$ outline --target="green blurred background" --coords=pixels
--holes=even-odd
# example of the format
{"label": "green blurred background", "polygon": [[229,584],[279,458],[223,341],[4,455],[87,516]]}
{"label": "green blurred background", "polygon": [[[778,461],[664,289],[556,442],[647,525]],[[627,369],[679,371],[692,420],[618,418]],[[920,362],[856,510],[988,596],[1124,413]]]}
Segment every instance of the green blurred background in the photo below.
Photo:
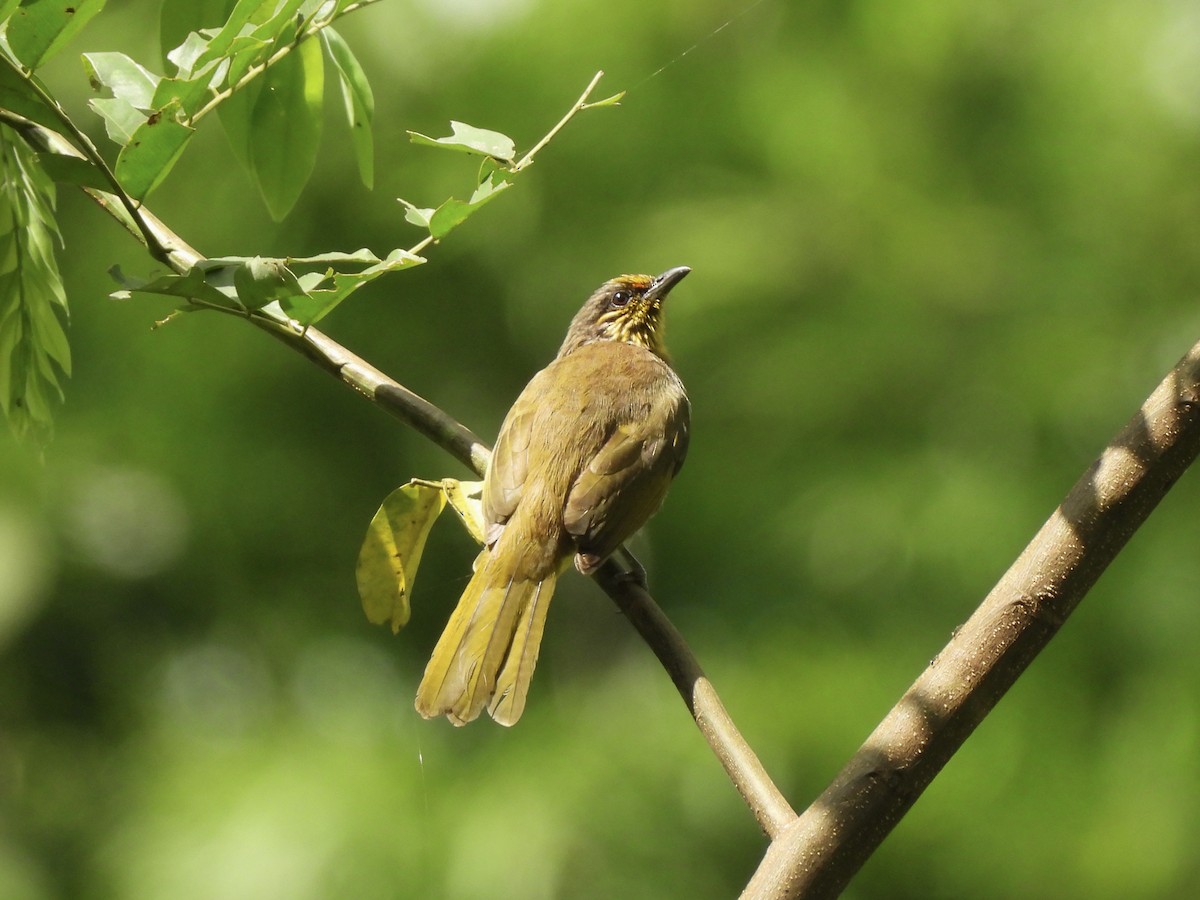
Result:
{"label": "green blurred background", "polygon": [[[607,276],[688,264],[695,272],[672,299],[669,339],[695,408],[691,456],[664,509],[638,543],[655,595],[689,639],[740,726],[795,806],[807,806],[986,592],[1087,465],[1200,332],[1200,14],[1193,2],[909,0],[716,2],[388,0],[343,22],[376,90],[378,174],[373,194],[359,186],[333,101],[318,173],[291,217],[274,225],[211,122],[150,205],[205,254],[281,255],[415,243],[395,196],[432,206],[468,184],[473,162],[408,144],[404,128],[444,135],[450,117],[509,133],[526,148],[560,116],[598,68],[608,72],[596,96],[628,89],[624,107],[581,115],[510,192],[429,252],[429,265],[373,283],[322,324],[335,338],[490,438],[522,383],[552,355],[577,304]],[[150,261],[81,196],[61,194],[76,371],[45,457],[0,439],[0,897],[363,898],[732,897],[746,882],[766,844],[651,655],[599,590],[576,577],[560,586],[527,713],[516,729],[420,721],[410,702],[427,655],[470,569],[471,543],[449,518],[435,529],[416,591],[413,621],[397,638],[365,623],[354,588],[354,559],[367,522],[388,490],[412,476],[466,475],[458,464],[280,345],[233,318],[197,314],[151,332],[167,305],[107,300],[110,265],[145,274]],[[1182,480],[1045,653],[970,740],[852,884],[849,898],[1190,897],[1200,876],[1200,561],[1195,473]],[[117,0],[44,75],[95,133],[77,53],[109,49],[157,60],[157,3]]]}

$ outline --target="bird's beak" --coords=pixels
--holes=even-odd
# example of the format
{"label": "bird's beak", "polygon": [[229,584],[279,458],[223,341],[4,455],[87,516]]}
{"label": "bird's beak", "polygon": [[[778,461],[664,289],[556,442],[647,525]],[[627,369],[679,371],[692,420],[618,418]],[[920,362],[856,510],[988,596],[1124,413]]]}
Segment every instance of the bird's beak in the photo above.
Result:
{"label": "bird's beak", "polygon": [[644,299],[661,301],[672,289],[679,282],[690,273],[691,269],[686,266],[680,266],[668,270],[655,278],[643,296]]}

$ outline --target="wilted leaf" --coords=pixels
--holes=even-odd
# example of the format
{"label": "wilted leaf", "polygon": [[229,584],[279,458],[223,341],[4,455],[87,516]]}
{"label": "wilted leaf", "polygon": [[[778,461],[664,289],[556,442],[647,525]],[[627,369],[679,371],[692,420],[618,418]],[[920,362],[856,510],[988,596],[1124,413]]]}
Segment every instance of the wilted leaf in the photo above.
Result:
{"label": "wilted leaf", "polygon": [[411,613],[409,597],[429,531],[446,504],[446,494],[438,487],[413,482],[399,488],[387,497],[371,521],[356,565],[356,580],[364,612],[372,624],[389,624],[395,633],[408,621]]}
{"label": "wilted leaf", "polygon": [[484,544],[482,505],[481,497],[483,485],[483,481],[462,482],[455,479],[447,478],[442,481],[443,490],[451,507],[459,517],[469,534],[480,544]]}

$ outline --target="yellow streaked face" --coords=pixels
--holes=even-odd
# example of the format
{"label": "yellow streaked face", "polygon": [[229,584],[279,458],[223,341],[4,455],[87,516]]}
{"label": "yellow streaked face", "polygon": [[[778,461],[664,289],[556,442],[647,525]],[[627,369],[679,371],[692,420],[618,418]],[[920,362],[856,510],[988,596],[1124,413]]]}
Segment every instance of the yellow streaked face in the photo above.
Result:
{"label": "yellow streaked face", "polygon": [[662,296],[657,294],[646,295],[653,281],[651,277],[643,275],[625,275],[614,279],[607,284],[606,305],[596,320],[597,329],[604,339],[639,345],[660,355],[665,355],[662,324]]}
{"label": "yellow streaked face", "polygon": [[663,322],[663,303],[667,295],[691,270],[687,267],[681,266],[670,269],[656,277],[645,275],[622,275],[606,282],[590,296],[573,320],[557,356],[562,357],[585,345],[598,341],[625,343],[642,347],[669,362],[665,346]]}

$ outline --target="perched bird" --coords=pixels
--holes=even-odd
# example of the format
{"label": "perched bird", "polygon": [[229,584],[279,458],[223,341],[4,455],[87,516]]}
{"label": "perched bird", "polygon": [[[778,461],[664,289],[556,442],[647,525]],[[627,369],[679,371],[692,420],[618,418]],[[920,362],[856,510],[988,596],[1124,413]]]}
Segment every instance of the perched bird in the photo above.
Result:
{"label": "perched bird", "polygon": [[663,300],[691,269],[677,266],[656,277],[624,274],[601,285],[576,314],[556,358],[530,381],[505,417],[485,476],[482,499],[485,546],[474,563],[474,573],[433,652],[416,696],[416,710],[425,718],[445,715],[457,726],[474,720],[485,707],[496,722],[511,726],[522,716],[556,579],[572,558],[580,573],[591,574],[657,511],[686,456],[691,408],[683,384],[671,366],[663,340]]}

